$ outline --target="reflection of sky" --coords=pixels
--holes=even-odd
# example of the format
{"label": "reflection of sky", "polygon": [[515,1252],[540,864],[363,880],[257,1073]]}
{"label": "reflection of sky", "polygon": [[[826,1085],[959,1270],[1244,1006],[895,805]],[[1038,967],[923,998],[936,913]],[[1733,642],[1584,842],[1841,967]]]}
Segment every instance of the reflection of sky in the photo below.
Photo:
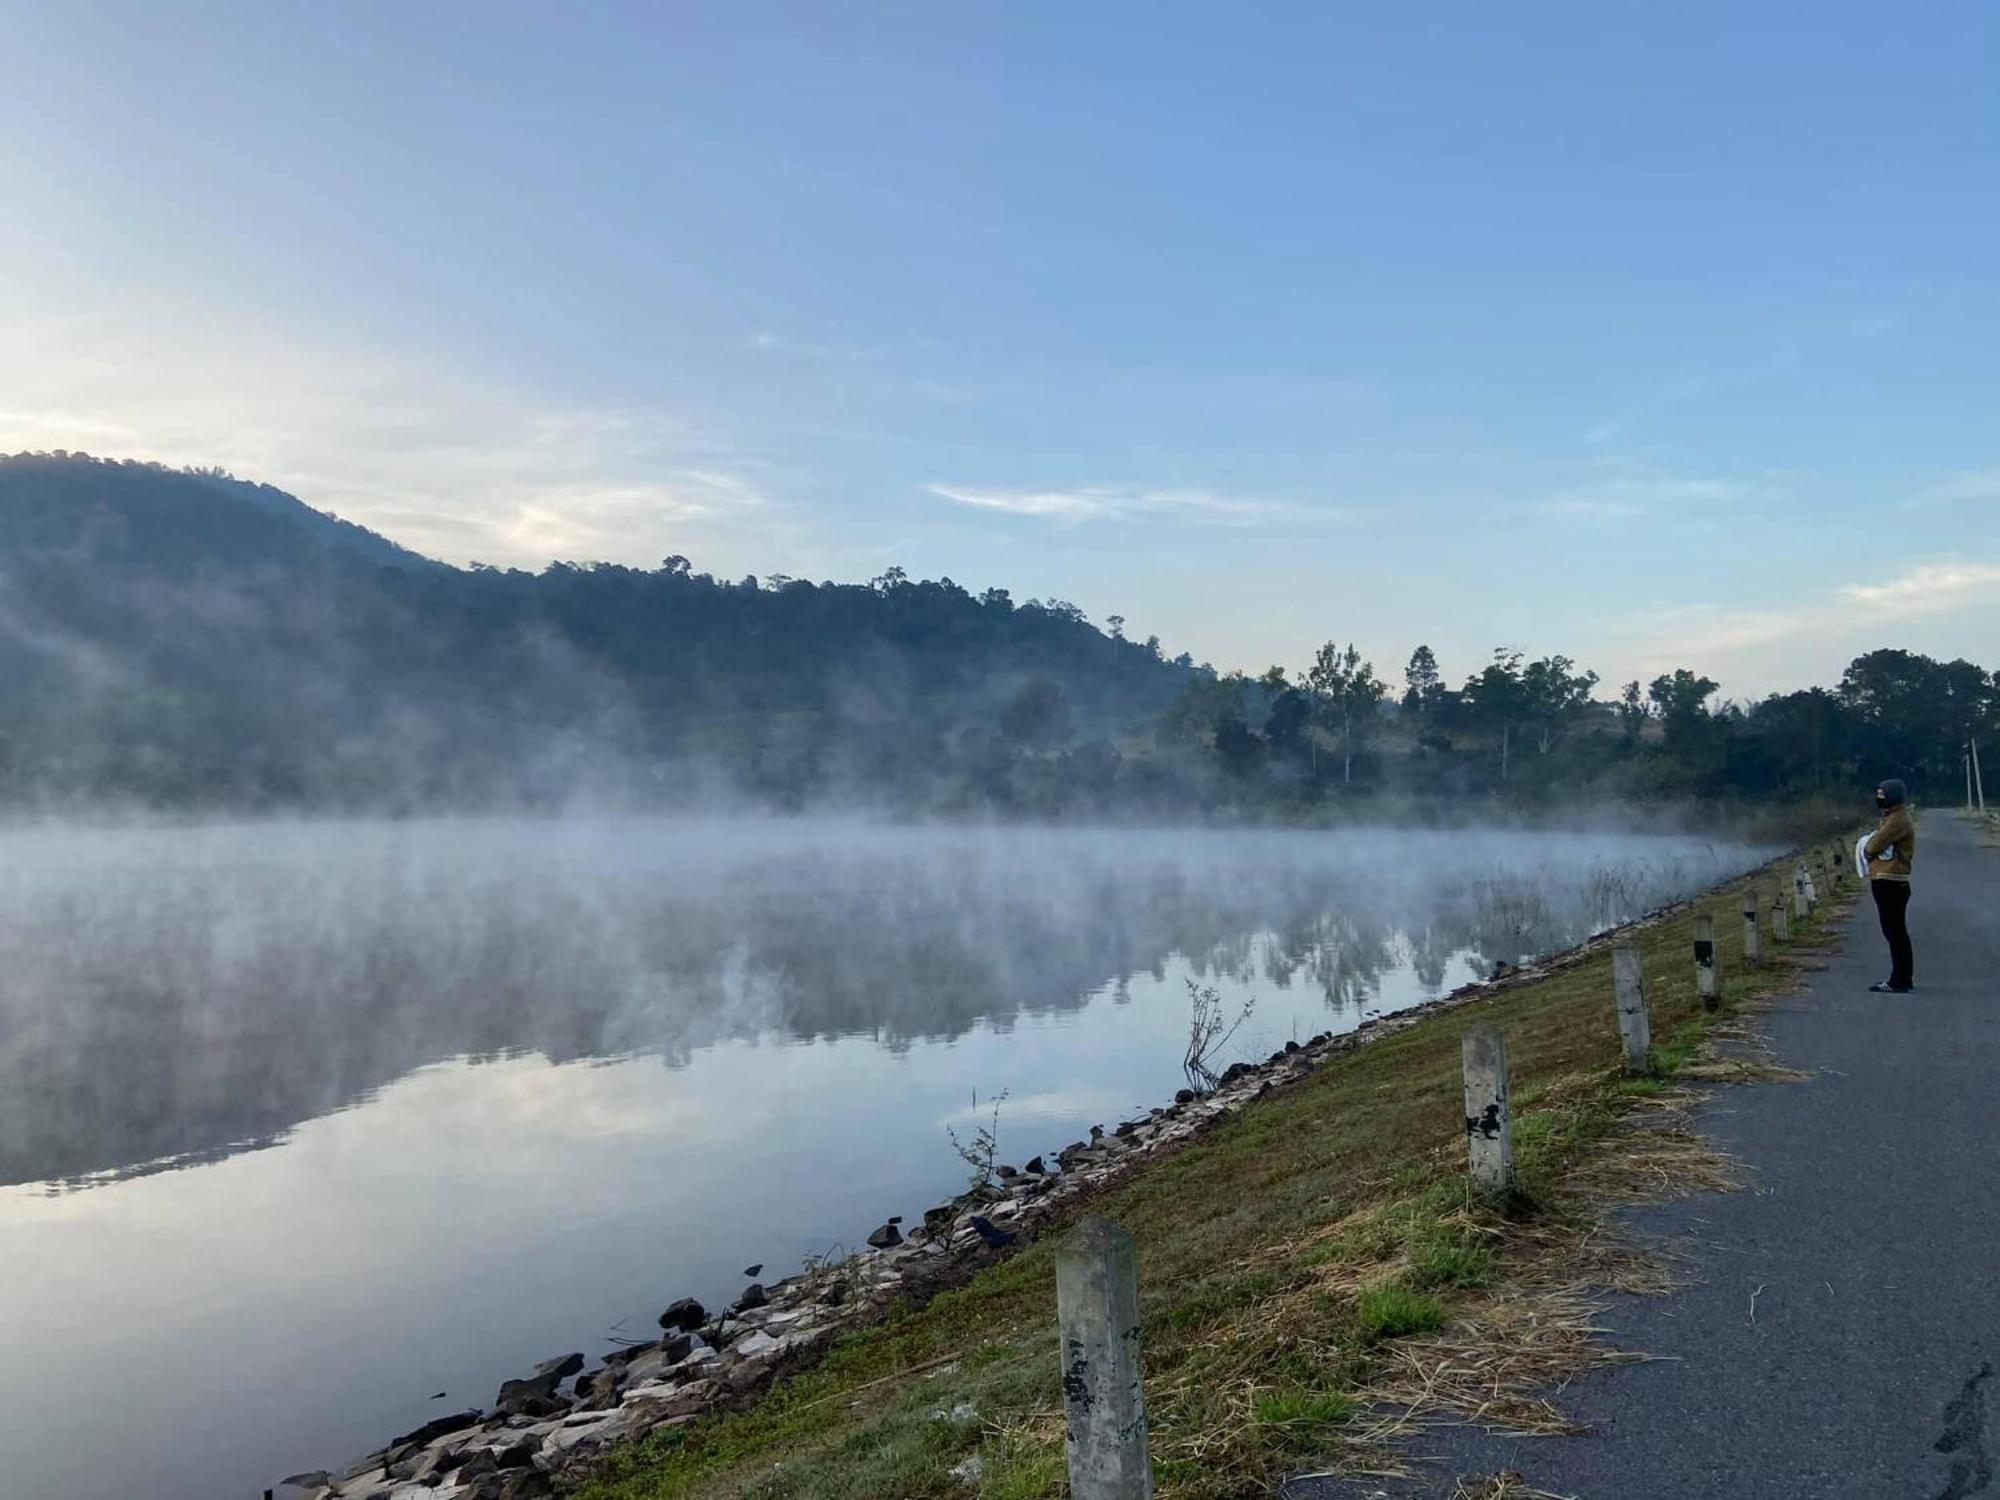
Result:
{"label": "reflection of sky", "polygon": [[[1272,888],[1282,927],[1226,926],[1231,894],[1200,882],[1204,835],[1123,845],[1123,853],[1173,847],[1188,866],[1131,910],[1089,879],[1039,898],[1057,908],[1070,888],[1090,893],[1072,922],[1129,924],[1172,910],[1117,966],[1084,941],[1052,967],[1004,954],[1015,987],[883,997],[882,1021],[839,1009],[840,1027],[764,994],[739,1010],[782,1022],[688,1038],[658,988],[581,1026],[592,996],[573,976],[537,970],[519,1008],[498,1010],[520,1049],[398,1067],[341,1032],[343,995],[359,1006],[380,987],[330,907],[305,913],[351,969],[327,992],[246,987],[244,1008],[191,1007],[157,1054],[144,1030],[130,1066],[170,1068],[251,1091],[268,1085],[244,1067],[288,1067],[320,1091],[267,1148],[103,1180],[86,1191],[50,1193],[45,1182],[0,1189],[0,1446],[19,1494],[190,1496],[256,1492],[284,1473],[341,1462],[441,1410],[490,1400],[499,1380],[552,1353],[651,1332],[658,1309],[679,1294],[726,1299],[758,1260],[779,1276],[837,1241],[855,1244],[888,1213],[916,1214],[963,1183],[943,1128],[975,1129],[1000,1091],[1002,1159],[1020,1162],[1161,1101],[1180,1085],[1190,977],[1219,988],[1228,1014],[1253,1006],[1221,1064],[1421,1000],[1473,977],[1499,939],[1440,895],[1420,932],[1385,926],[1361,901],[1329,909],[1316,879]],[[479,953],[463,932],[442,931],[443,966],[381,1013],[428,1047],[453,1035],[436,1022],[488,1003],[483,986],[439,987]],[[1056,882],[1048,864],[1002,849],[1010,883],[957,891],[957,914],[920,916],[919,881],[897,888],[907,940],[945,952],[938,933],[985,926],[979,900]],[[269,939],[228,911],[216,948],[178,954],[187,976],[263,971]],[[1212,846],[1264,870],[1271,850],[1327,852],[1330,842],[1230,836]],[[855,935],[859,973],[829,954],[827,974],[859,996],[886,952]],[[1101,964],[1082,994],[1022,995],[1020,975],[1052,982]],[[734,948],[720,962],[729,995],[769,986]],[[1438,876],[1453,842],[1433,836],[1405,866]],[[976,943],[938,963],[936,985],[978,970]],[[1194,934],[1194,959],[1145,946],[1176,930]],[[283,891],[295,876],[296,848],[259,875]],[[273,1011],[297,992],[312,1006],[296,1026]],[[1575,870],[1608,852],[1602,840],[1567,849]],[[1074,940],[1038,915],[1012,931]],[[354,1048],[381,1079],[337,1066]],[[947,1024],[912,1027],[928,1004]],[[658,871],[628,848],[635,878]],[[30,952],[20,929],[0,938]]]}
{"label": "reflection of sky", "polygon": [[[281,1147],[86,1192],[48,1196],[32,1186],[0,1191],[0,1320],[14,1349],[41,1352],[0,1370],[0,1448],[28,1458],[12,1474],[23,1494],[252,1494],[280,1474],[344,1460],[441,1408],[488,1400],[501,1377],[565,1347],[601,1352],[614,1331],[643,1335],[664,1302],[690,1290],[714,1302],[739,1288],[741,1267],[766,1259],[775,1274],[838,1239],[855,1244],[889,1212],[915,1213],[961,1183],[943,1128],[972,1125],[971,1099],[1009,1090],[999,1118],[1003,1157],[1019,1162],[1167,1098],[1178,1084],[1190,968],[1176,959],[1163,975],[1103,987],[1082,1009],[889,1051],[860,1036],[810,1044],[729,1040],[675,1069],[653,1056],[551,1065],[539,1056],[426,1066],[353,1108],[302,1124]],[[1306,987],[1260,980],[1219,986],[1256,1004],[1232,1054],[1359,1022]],[[1418,997],[1407,973],[1383,996],[1392,1005]]]}

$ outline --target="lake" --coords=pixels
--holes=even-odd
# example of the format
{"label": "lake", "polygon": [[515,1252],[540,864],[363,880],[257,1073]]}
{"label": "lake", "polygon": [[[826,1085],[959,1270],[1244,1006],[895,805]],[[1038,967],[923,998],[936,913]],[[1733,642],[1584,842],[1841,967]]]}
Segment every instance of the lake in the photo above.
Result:
{"label": "lake", "polygon": [[1764,851],[1684,837],[1549,832],[1043,830],[639,819],[19,829],[0,834],[0,1433],[8,1495],[69,1500],[250,1500],[290,1471],[338,1466],[440,1412],[490,1402],[499,1383],[548,1355],[646,1336],[674,1297],[729,1301],[758,1261],[773,1280],[965,1185],[950,1139],[997,1117],[1001,1160],[1018,1163],[1171,1098],[1183,1078],[1192,982],[1244,1021],[1217,1066],[1423,1001],[1755,864]]}

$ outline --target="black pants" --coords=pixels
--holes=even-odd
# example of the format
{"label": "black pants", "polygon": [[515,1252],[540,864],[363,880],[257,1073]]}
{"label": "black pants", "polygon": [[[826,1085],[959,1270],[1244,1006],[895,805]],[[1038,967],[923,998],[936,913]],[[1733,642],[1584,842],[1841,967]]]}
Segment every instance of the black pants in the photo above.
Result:
{"label": "black pants", "polygon": [[1907,927],[1906,912],[1911,894],[1910,882],[1875,878],[1870,884],[1881,928],[1890,950],[1892,966],[1889,982],[1892,987],[1901,989],[1913,986],[1913,950]]}

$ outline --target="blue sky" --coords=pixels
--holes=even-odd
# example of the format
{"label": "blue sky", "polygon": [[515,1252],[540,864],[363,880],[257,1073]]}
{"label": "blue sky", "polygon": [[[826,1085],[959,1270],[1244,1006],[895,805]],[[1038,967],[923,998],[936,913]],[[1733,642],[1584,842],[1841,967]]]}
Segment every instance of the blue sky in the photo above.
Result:
{"label": "blue sky", "polygon": [[229,466],[454,561],[688,557],[714,573],[864,578],[889,567],[1066,600],[1221,666],[1303,665],[1320,639],[1355,639],[1392,678],[1423,640],[1459,678],[1499,643],[1570,654],[1611,681],[1691,663],[1742,695],[1832,677],[1854,652],[1885,642],[2000,662],[2000,11],[1982,5],[1496,6],[138,4],[0,3],[11,63],[0,101],[0,449],[59,447]]}

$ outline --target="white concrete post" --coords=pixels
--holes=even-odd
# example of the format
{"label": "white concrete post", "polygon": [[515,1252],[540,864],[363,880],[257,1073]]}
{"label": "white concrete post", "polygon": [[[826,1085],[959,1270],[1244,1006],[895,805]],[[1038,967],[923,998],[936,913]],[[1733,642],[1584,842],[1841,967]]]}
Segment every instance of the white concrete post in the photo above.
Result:
{"label": "white concrete post", "polygon": [[1701,913],[1694,918],[1694,939],[1693,943],[1698,993],[1705,1011],[1713,1012],[1719,1010],[1721,995],[1721,975],[1715,939],[1715,919],[1711,914]]}
{"label": "white concrete post", "polygon": [[1488,1195],[1501,1195],[1511,1189],[1514,1178],[1509,1081],[1504,1039],[1495,1026],[1481,1023],[1467,1030],[1462,1041],[1465,1116],[1471,1178],[1475,1190]]}
{"label": "white concrete post", "polygon": [[1795,919],[1803,923],[1810,916],[1811,908],[1806,877],[1802,866],[1795,866],[1793,877],[1793,891],[1792,914]]}
{"label": "white concrete post", "polygon": [[1772,924],[1774,940],[1779,943],[1788,943],[1791,936],[1787,909],[1783,890],[1781,886],[1772,898]]}
{"label": "white concrete post", "polygon": [[1637,946],[1628,940],[1615,945],[1613,956],[1614,987],[1619,1027],[1624,1046],[1626,1072],[1636,1074],[1647,1073],[1650,1068],[1650,1030],[1645,1001],[1642,962]]}
{"label": "white concrete post", "polygon": [[1761,964],[1762,958],[1761,933],[1759,923],[1759,905],[1756,893],[1753,887],[1744,893],[1741,911],[1743,922],[1743,954],[1747,964],[1756,965]]}
{"label": "white concrete post", "polygon": [[1136,1251],[1130,1235],[1105,1218],[1091,1214],[1063,1241],[1055,1259],[1065,1421],[1065,1446],[1072,1500],[1150,1500],[1154,1493],[1140,1355]]}

